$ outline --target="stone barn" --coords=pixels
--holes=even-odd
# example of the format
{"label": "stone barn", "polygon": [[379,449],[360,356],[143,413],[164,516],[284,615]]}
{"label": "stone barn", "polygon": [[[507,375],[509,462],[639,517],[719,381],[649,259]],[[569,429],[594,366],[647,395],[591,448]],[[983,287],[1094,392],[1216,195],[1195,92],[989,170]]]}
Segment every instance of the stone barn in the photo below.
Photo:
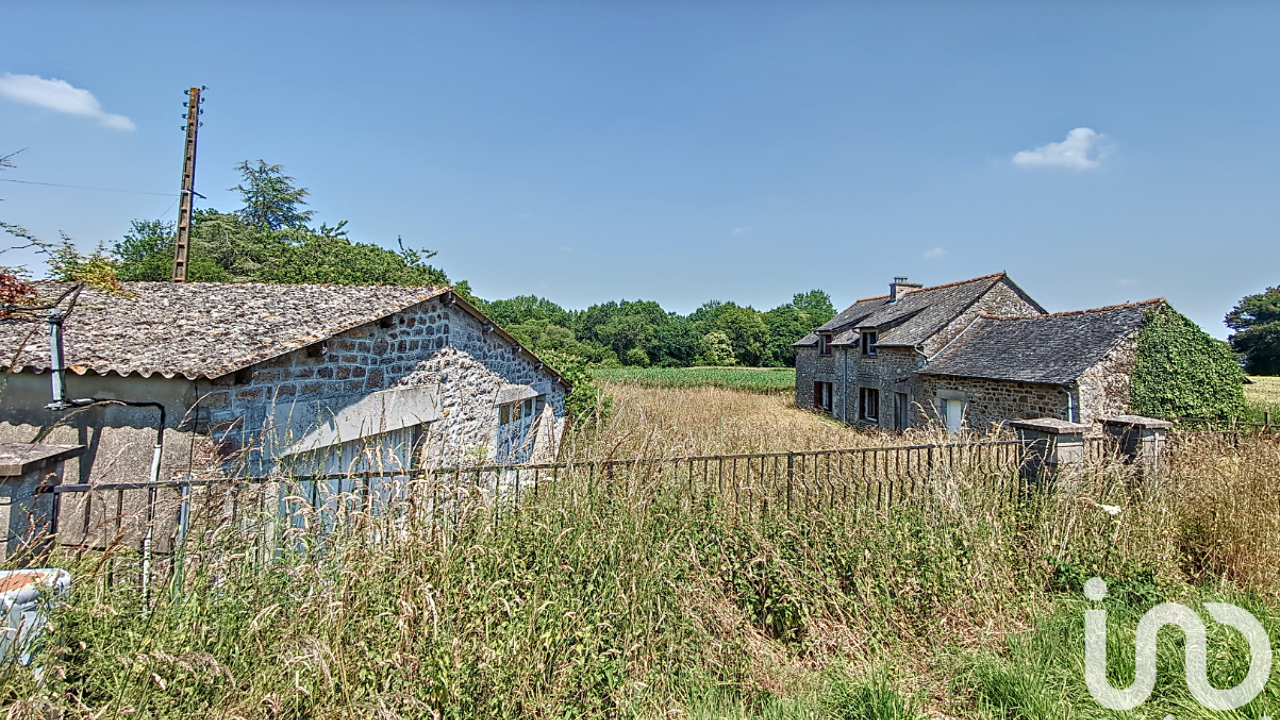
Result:
{"label": "stone barn", "polygon": [[[449,288],[195,283],[126,283],[119,293],[84,289],[61,324],[66,404],[51,407],[57,373],[51,373],[51,324],[43,312],[19,313],[0,321],[0,441],[85,446],[84,456],[67,460],[64,483],[134,482],[147,479],[162,417],[164,429],[158,476],[387,471],[487,462],[518,463],[554,457],[565,428],[566,381]],[[42,298],[55,298],[69,288],[66,284],[36,283]]]}
{"label": "stone barn", "polygon": [[[1228,376],[1240,374],[1214,341],[1159,299],[1076,312],[1049,314],[1003,273],[929,288],[896,277],[888,295],[860,300],[797,343],[796,405],[821,411],[845,422],[898,430],[940,423],[956,433],[965,427],[981,430],[1019,419],[1050,418],[1091,425],[1099,433],[1102,419],[1130,413],[1140,331],[1156,311],[1177,316],[1188,347],[1209,348],[1192,373],[1169,379],[1170,391],[1187,407],[1213,406],[1220,398],[1207,397],[1215,393],[1242,397]],[[1195,371],[1216,382],[1200,384]],[[1160,396],[1162,388],[1148,389],[1148,395]],[[1235,402],[1229,397],[1218,408]]]}
{"label": "stone barn", "polygon": [[1098,426],[1102,419],[1128,414],[1137,337],[1148,310],[1164,301],[1149,301],[1083,311],[1052,314],[1023,318],[982,317],[918,372],[922,397],[937,398],[947,406],[937,415],[955,429],[958,413],[969,427],[984,428],[1013,419],[1052,418]]}

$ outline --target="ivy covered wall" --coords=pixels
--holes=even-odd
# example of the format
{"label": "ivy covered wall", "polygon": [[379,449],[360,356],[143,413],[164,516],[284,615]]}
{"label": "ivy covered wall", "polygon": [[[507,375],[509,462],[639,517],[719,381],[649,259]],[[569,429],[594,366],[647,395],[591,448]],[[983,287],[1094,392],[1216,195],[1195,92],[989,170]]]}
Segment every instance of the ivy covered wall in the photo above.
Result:
{"label": "ivy covered wall", "polygon": [[1243,373],[1226,342],[1214,339],[1190,320],[1163,302],[1149,310],[1138,335],[1135,369],[1131,386],[1131,413],[1156,417],[1181,417],[1185,416],[1223,418],[1239,416],[1244,413]]}

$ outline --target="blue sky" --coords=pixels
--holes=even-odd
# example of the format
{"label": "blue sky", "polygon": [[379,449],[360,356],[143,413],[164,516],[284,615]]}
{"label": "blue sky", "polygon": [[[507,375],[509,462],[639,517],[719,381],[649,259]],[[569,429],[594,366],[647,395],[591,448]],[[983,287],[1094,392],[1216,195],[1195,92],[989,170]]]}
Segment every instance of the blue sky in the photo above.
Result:
{"label": "blue sky", "polygon": [[[208,85],[196,176],[205,207],[236,208],[234,165],[244,158],[278,163],[310,190],[317,221],[347,220],[354,239],[438,250],[435,262],[488,298],[537,293],[572,308],[623,297],[652,299],[683,313],[714,297],[769,308],[813,287],[829,291],[838,306],[883,291],[894,274],[933,284],[1004,270],[1050,310],[1067,310],[1162,296],[1221,338],[1221,318],[1241,296],[1280,283],[1280,5],[1259,3],[733,3],[617,2],[246,4],[9,2],[0,12],[0,154],[27,148],[0,178],[172,194],[180,183],[184,88]],[[53,240],[63,230],[84,248],[120,237],[134,218],[174,218],[174,197],[0,183],[0,217]],[[13,251],[0,257],[9,264],[32,258]]]}

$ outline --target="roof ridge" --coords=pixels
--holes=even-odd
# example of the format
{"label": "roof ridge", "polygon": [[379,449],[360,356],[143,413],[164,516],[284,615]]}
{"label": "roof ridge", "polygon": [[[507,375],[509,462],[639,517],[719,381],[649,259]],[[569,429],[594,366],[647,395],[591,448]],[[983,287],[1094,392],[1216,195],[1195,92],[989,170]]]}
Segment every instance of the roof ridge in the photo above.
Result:
{"label": "roof ridge", "polygon": [[1035,320],[1049,318],[1073,316],[1113,311],[1120,309],[1137,307],[1167,302],[1163,296],[1140,301],[1135,301],[1081,310],[1067,311],[1030,316],[1001,316],[984,313],[978,317],[982,319],[1009,320]]}
{"label": "roof ridge", "polygon": [[[963,280],[927,287],[907,289],[905,294],[913,294],[927,292],[956,286],[1008,275],[1005,271],[998,272]],[[855,304],[868,301],[891,297],[887,294],[881,295],[856,300]]]}

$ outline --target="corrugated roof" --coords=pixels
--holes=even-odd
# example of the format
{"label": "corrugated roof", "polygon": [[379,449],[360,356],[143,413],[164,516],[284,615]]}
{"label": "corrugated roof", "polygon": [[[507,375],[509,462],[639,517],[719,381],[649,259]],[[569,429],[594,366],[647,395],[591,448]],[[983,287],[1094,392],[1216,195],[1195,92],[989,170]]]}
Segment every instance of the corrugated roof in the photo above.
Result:
{"label": "corrugated roof", "polygon": [[1006,276],[1003,272],[990,275],[911,291],[891,303],[888,295],[860,300],[819,328],[818,332],[840,333],[834,344],[854,344],[858,335],[846,332],[858,327],[879,328],[878,345],[918,345],[939,331]]}
{"label": "corrugated roof", "polygon": [[[77,373],[108,373],[215,378],[297,349],[418,304],[449,291],[447,287],[426,287],[139,282],[124,284],[125,294],[109,294],[86,288],[64,323],[65,356],[68,368]],[[0,320],[0,368],[13,364],[19,370],[49,370],[48,326],[41,312],[32,317]],[[56,297],[71,286],[67,283],[38,282],[37,287],[42,298]]]}
{"label": "corrugated roof", "polygon": [[1157,299],[1089,310],[1023,318],[1001,318],[986,316],[978,320],[921,370],[921,374],[972,377],[1049,384],[1069,384],[1098,362],[1113,348],[1141,326],[1147,310],[1164,301]]}

